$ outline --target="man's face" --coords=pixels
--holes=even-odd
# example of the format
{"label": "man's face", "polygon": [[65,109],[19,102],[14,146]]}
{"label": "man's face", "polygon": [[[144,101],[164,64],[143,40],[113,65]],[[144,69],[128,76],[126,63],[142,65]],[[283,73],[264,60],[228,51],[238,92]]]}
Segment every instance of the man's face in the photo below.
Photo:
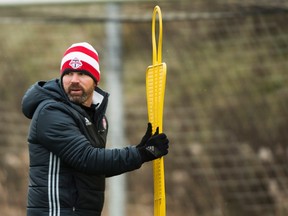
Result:
{"label": "man's face", "polygon": [[93,79],[89,76],[83,73],[79,72],[70,72],[68,73],[67,73],[63,76],[62,81],[64,89],[70,100],[71,101],[75,103],[90,107],[92,103],[93,91],[95,87],[95,83]]}

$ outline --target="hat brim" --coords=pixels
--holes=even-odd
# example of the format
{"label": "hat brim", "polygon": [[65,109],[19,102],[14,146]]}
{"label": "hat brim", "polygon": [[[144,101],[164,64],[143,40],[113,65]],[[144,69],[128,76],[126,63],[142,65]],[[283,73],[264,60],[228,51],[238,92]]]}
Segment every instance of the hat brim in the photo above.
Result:
{"label": "hat brim", "polygon": [[97,84],[99,82],[91,73],[86,70],[76,69],[69,68],[65,69],[62,73],[60,78],[62,83],[63,76],[68,73],[73,72],[77,72],[82,73],[89,76],[94,80],[95,84]]}

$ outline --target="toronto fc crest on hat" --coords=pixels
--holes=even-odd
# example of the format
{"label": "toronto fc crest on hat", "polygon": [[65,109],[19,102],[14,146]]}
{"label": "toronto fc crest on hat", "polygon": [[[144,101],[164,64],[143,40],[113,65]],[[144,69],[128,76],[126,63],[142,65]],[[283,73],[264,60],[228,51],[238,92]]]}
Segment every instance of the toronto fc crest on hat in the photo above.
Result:
{"label": "toronto fc crest on hat", "polygon": [[73,69],[77,69],[81,67],[82,65],[81,61],[77,58],[75,56],[75,58],[71,60],[69,64]]}

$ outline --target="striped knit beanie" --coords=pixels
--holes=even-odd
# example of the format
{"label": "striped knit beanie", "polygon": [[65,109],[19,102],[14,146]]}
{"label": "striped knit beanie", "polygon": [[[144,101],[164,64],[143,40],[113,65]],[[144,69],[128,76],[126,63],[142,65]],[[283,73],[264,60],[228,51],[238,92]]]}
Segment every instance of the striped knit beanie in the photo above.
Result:
{"label": "striped knit beanie", "polygon": [[93,78],[95,82],[99,82],[100,80],[99,60],[97,51],[88,43],[86,42],[82,42],[80,43],[76,43],[71,45],[65,52],[61,62],[60,75],[61,73],[61,80],[65,73],[73,71],[80,71],[85,73]]}

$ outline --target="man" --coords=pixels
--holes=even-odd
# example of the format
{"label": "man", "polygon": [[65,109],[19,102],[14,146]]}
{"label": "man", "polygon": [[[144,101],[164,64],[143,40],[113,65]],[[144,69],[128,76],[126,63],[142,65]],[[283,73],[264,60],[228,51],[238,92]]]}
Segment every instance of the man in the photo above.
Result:
{"label": "man", "polygon": [[97,52],[90,44],[84,42],[74,44],[65,51],[61,64],[60,78],[45,82],[41,81],[31,86],[24,96],[22,102],[22,110],[25,116],[32,120],[28,137],[30,162],[27,216],[68,216],[72,215],[91,216],[100,216],[104,202],[105,178],[117,175],[140,168],[143,163],[162,157],[168,153],[168,139],[165,134],[159,134],[157,130],[152,136],[152,127],[149,122],[147,130],[140,143],[136,146],[131,146],[120,149],[105,149],[108,124],[105,114],[108,101],[108,94],[97,86],[100,80],[99,60]]}

